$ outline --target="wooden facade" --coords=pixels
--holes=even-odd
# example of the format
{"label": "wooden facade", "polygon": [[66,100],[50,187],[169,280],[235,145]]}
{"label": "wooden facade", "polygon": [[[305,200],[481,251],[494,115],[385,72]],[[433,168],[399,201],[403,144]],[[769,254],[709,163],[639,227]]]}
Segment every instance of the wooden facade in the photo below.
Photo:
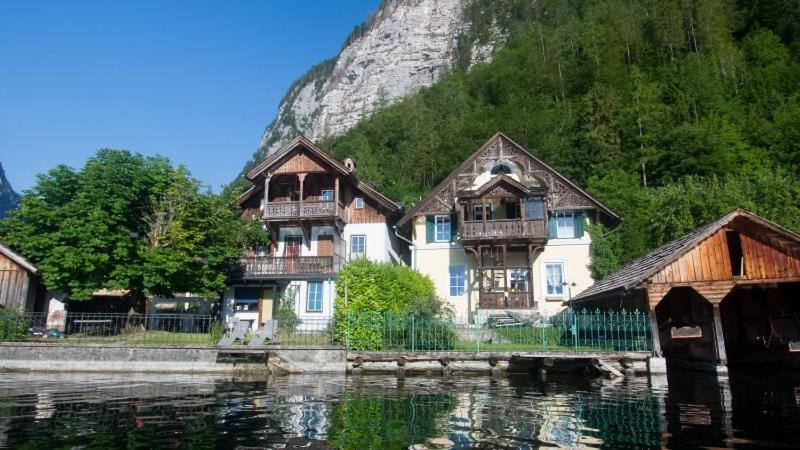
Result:
{"label": "wooden facade", "polygon": [[737,210],[626,265],[577,297],[572,303],[590,307],[623,303],[630,307],[646,308],[650,310],[656,352],[670,357],[710,363],[722,366],[730,362],[790,360],[796,346],[800,345],[800,236],[744,210]]}
{"label": "wooden facade", "polygon": [[0,244],[0,307],[7,307],[16,308],[29,311],[33,309],[39,286],[39,279],[36,268],[19,255],[15,253],[8,248]]}

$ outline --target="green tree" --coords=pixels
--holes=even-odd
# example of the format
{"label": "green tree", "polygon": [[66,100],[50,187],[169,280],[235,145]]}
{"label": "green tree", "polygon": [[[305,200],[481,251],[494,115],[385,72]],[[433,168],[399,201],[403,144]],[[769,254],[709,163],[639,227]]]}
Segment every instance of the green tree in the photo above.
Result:
{"label": "green tree", "polygon": [[175,168],[163,157],[146,157],[126,151],[101,149],[79,171],[61,165],[38,177],[37,184],[23,196],[20,206],[12,216],[0,222],[0,238],[39,266],[48,289],[66,289],[74,300],[88,300],[97,289],[128,289],[136,301],[148,294],[166,295],[188,291],[209,295],[222,292],[226,270],[249,242],[266,239],[266,234],[240,219],[240,211],[230,206],[229,197],[201,191],[199,183],[182,167]]}

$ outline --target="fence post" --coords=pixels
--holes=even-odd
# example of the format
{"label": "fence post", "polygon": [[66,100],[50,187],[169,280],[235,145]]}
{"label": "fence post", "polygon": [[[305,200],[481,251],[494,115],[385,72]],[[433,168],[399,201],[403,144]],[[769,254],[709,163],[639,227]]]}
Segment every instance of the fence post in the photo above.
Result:
{"label": "fence post", "polygon": [[411,315],[411,353],[415,352],[416,343],[415,326],[415,317],[413,313]]}
{"label": "fence post", "polygon": [[578,353],[578,340],[577,331],[578,327],[576,314],[574,310],[570,309],[570,318],[571,322],[570,329],[573,337],[574,349],[575,353]]}

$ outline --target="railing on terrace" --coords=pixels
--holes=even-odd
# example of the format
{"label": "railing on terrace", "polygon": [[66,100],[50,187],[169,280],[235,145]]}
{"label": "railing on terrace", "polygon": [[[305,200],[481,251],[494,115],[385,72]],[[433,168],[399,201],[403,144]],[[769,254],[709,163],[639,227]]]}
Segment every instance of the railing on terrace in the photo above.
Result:
{"label": "railing on terrace", "polygon": [[[337,209],[334,201],[328,201],[309,200],[305,201],[291,201],[269,202],[264,205],[263,218],[267,220],[305,218],[324,218],[337,216]],[[340,218],[344,208],[341,202],[338,209]]]}
{"label": "railing on terrace", "polygon": [[472,220],[462,221],[460,231],[460,239],[507,238],[547,238],[548,234],[545,220],[541,219],[529,219],[525,220],[517,219],[498,219],[496,220],[488,220],[484,222],[479,220]]}
{"label": "railing on terrace", "polygon": [[[584,352],[652,352],[652,340],[648,315],[637,311],[567,311],[551,317],[539,317],[510,326],[477,325],[462,323],[449,319],[390,314],[365,314],[334,319],[328,318],[305,319],[280,323],[274,339],[264,345],[317,347],[339,346],[353,352],[369,351],[374,352],[509,352],[579,353]],[[220,321],[212,316],[185,314],[115,314],[71,313],[47,316],[43,313],[16,317],[12,314],[0,314],[0,342],[41,342],[71,344],[103,344],[125,346],[150,345],[214,347],[226,331]],[[237,342],[234,347],[245,348],[252,334],[248,334],[244,343]]]}
{"label": "railing on terrace", "polygon": [[263,276],[286,275],[304,275],[329,274],[334,272],[334,256],[304,256],[302,257],[250,257],[241,259],[242,271],[243,278],[257,278]]}

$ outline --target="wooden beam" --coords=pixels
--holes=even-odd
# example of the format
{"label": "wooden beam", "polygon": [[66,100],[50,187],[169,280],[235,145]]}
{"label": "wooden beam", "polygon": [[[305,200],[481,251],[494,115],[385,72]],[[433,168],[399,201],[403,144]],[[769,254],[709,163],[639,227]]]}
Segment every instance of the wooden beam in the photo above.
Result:
{"label": "wooden beam", "polygon": [[718,283],[700,284],[691,284],[691,287],[697,292],[713,304],[719,304],[732,290],[735,286],[733,282],[716,282]]}
{"label": "wooden beam", "polygon": [[653,353],[655,357],[662,357],[662,352],[660,340],[660,336],[657,319],[657,315],[654,309],[651,309],[649,312],[650,325],[653,348]]}
{"label": "wooden beam", "polygon": [[339,195],[340,185],[339,176],[337,175],[334,180],[334,199],[335,207],[334,205],[335,214],[338,218],[339,212]]}
{"label": "wooden beam", "polygon": [[717,364],[722,365],[727,365],[727,360],[724,337],[721,319],[719,302],[712,305],[713,311],[713,323],[714,341],[717,360]]}
{"label": "wooden beam", "polygon": [[670,290],[671,290],[672,286],[668,284],[649,284],[647,287],[647,294],[649,309],[651,310],[655,310],[656,306],[660,303]]}
{"label": "wooden beam", "polygon": [[269,187],[272,175],[269,173],[267,173],[265,178],[264,185],[264,197],[263,201],[264,203],[262,211],[262,217],[263,215],[263,211],[265,211],[266,210],[266,206],[269,201],[268,199],[269,197]]}

